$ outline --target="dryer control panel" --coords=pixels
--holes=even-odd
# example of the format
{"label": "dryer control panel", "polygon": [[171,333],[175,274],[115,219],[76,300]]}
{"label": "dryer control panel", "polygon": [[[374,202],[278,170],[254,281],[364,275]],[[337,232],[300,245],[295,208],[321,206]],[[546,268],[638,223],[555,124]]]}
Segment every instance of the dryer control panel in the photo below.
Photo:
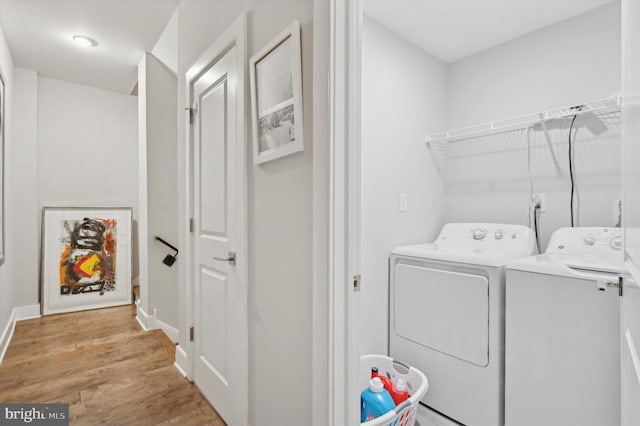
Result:
{"label": "dryer control panel", "polygon": [[432,243],[414,245],[395,248],[391,254],[438,260],[442,260],[487,266],[503,266],[512,261],[533,254],[535,246],[535,236],[532,230],[525,226],[520,225],[481,223],[451,223],[444,225],[437,239]]}
{"label": "dryer control panel", "polygon": [[472,252],[492,256],[510,253],[517,253],[522,256],[530,255],[535,244],[535,237],[530,228],[520,225],[484,223],[449,223],[443,227],[436,241],[441,250],[450,250],[460,252]]}
{"label": "dryer control panel", "polygon": [[449,223],[443,227],[437,239],[438,243],[457,244],[467,245],[470,243],[493,243],[497,246],[513,246],[521,244],[521,242],[526,241],[531,237],[532,231],[527,227],[520,225],[503,224],[481,223]]}

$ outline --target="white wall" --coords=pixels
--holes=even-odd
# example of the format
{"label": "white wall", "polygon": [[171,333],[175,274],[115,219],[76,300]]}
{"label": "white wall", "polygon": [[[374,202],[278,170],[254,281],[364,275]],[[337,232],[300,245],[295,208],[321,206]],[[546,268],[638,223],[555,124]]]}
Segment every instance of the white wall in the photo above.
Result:
{"label": "white wall", "polygon": [[6,115],[4,149],[4,182],[5,194],[4,199],[5,261],[0,267],[0,338],[9,324],[14,306],[15,297],[14,286],[14,275],[15,269],[14,264],[17,254],[14,250],[16,238],[19,236],[13,222],[20,213],[11,209],[13,198],[18,191],[18,180],[16,180],[16,171],[12,164],[13,154],[15,147],[15,142],[12,131],[13,127],[13,100],[14,96],[13,77],[14,66],[11,53],[5,40],[2,28],[0,28],[0,71],[5,83],[5,111]]}
{"label": "white wall", "polygon": [[[137,98],[77,84],[39,77],[38,82],[38,174],[39,206],[124,206],[133,208],[133,220],[138,221],[138,184],[137,121]],[[134,241],[132,267],[132,278],[138,277],[137,243],[134,231]]]}
{"label": "white wall", "polygon": [[177,161],[178,143],[177,125],[178,117],[177,99],[178,41],[179,9],[177,7],[150,54],[146,52],[138,69],[139,154],[140,204],[140,272],[141,306],[145,313],[152,314],[155,308],[158,323],[172,339],[177,339],[178,315],[178,291],[179,261],[170,268],[162,263],[164,256],[175,253],[154,239],[157,235],[178,248],[178,188]]}
{"label": "white wall", "polygon": [[[244,10],[249,11],[249,56],[261,48],[296,18],[301,22],[301,38],[305,152],[254,167],[250,155],[248,168],[249,256],[248,310],[249,314],[249,423],[253,425],[292,424],[310,424],[312,408],[312,302],[312,169],[314,142],[312,136],[314,108],[327,108],[326,102],[319,103],[312,98],[313,66],[313,2],[307,1],[218,1],[214,2],[184,1],[180,4],[180,62],[178,94],[181,106],[186,106],[184,74],[196,59]],[[186,188],[185,163],[185,115],[179,122],[180,147],[180,188]],[[187,348],[187,319],[183,316],[189,301],[181,294],[180,347]],[[182,197],[179,221],[181,228],[181,247],[187,242],[187,201]]]}
{"label": "white wall", "polygon": [[600,99],[619,93],[621,88],[620,77],[621,58],[620,51],[620,3],[616,2],[534,32],[450,64],[449,71],[447,112],[448,128],[454,129]]}
{"label": "white wall", "polygon": [[140,164],[141,182],[141,196],[146,206],[146,215],[140,221],[141,238],[140,251],[149,257],[141,264],[141,282],[146,279],[146,285],[141,286],[144,309],[150,314],[156,309],[158,320],[175,329],[178,325],[178,263],[169,268],[161,262],[167,254],[174,254],[174,252],[154,239],[157,235],[174,246],[178,246],[178,228],[177,213],[178,209],[177,176],[177,80],[175,75],[159,60],[152,54],[146,53],[139,75],[139,97],[140,127],[145,127],[144,136],[139,139],[141,160]]}
{"label": "white wall", "polygon": [[19,176],[20,188],[14,195],[11,207],[13,211],[20,212],[13,220],[12,227],[21,230],[13,248],[16,251],[13,266],[17,272],[14,277],[15,293],[15,306],[22,306],[38,304],[38,293],[39,273],[38,268],[34,268],[34,259],[39,259],[39,233],[41,216],[38,207],[38,130],[37,121],[38,99],[38,79],[37,72],[16,67],[14,74],[14,87],[15,91],[14,106],[14,136],[15,144],[11,160],[12,166]]}
{"label": "white wall", "polygon": [[[620,4],[615,3],[540,30],[449,65],[449,92],[448,127],[455,128],[599,99],[620,93],[621,47]],[[526,132],[522,131],[451,143],[447,146],[446,222],[490,222],[527,224],[528,188]],[[577,226],[615,226],[613,210],[615,201],[621,199],[620,116],[602,120],[578,118],[576,122],[575,155],[575,173],[579,197]],[[541,130],[531,132],[532,155],[531,159],[534,190],[546,194],[547,212],[540,215],[542,251],[554,229],[570,225],[570,185],[568,161],[568,133],[570,120],[552,123],[551,139],[563,174],[557,176],[552,169],[552,161]],[[594,126],[602,128],[593,133]]]}
{"label": "white wall", "polygon": [[171,70],[176,74],[178,70],[179,53],[178,49],[179,19],[179,8],[177,8],[169,20],[162,33],[151,52],[154,56],[167,66]]}
{"label": "white wall", "polygon": [[[447,78],[447,65],[413,45],[375,21],[365,17],[363,24],[362,51],[362,232],[361,263],[362,279],[361,302],[361,353],[387,353],[388,329],[388,257],[393,247],[429,241],[435,238],[443,223],[444,216],[442,187],[424,144],[424,134],[443,130],[447,121],[445,113]],[[408,212],[399,212],[399,193],[408,194]]]}

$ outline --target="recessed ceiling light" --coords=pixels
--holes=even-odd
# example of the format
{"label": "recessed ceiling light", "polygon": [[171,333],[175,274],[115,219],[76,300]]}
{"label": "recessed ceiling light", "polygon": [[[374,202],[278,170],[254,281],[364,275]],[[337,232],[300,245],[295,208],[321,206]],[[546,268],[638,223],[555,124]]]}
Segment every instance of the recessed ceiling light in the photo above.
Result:
{"label": "recessed ceiling light", "polygon": [[82,47],[93,47],[97,45],[98,44],[95,40],[88,37],[79,35],[76,35],[72,37],[72,38],[76,44],[77,44]]}

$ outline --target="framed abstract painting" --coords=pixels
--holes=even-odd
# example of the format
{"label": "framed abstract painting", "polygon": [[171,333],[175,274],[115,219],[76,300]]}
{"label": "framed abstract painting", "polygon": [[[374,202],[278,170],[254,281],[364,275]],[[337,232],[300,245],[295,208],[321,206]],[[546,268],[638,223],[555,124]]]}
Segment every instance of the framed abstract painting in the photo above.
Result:
{"label": "framed abstract painting", "polygon": [[131,304],[131,284],[132,212],[131,208],[98,208],[44,207],[42,218],[41,267],[41,309],[43,315],[100,308],[127,304]]}

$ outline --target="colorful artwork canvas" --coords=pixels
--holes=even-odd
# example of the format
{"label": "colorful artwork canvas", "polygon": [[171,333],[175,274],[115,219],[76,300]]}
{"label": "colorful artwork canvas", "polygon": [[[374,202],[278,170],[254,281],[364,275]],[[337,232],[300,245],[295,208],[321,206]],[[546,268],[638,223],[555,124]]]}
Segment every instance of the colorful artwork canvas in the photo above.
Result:
{"label": "colorful artwork canvas", "polygon": [[131,210],[119,208],[101,209],[57,208],[45,208],[43,212],[43,247],[42,272],[43,298],[42,309],[44,314],[96,308],[131,303]]}
{"label": "colorful artwork canvas", "polygon": [[63,220],[61,225],[61,243],[63,247],[60,259],[60,292],[64,295],[72,295],[90,292],[98,292],[102,296],[105,292],[114,290],[116,283],[116,253],[117,221],[112,219],[92,218],[84,218],[80,220]]}

